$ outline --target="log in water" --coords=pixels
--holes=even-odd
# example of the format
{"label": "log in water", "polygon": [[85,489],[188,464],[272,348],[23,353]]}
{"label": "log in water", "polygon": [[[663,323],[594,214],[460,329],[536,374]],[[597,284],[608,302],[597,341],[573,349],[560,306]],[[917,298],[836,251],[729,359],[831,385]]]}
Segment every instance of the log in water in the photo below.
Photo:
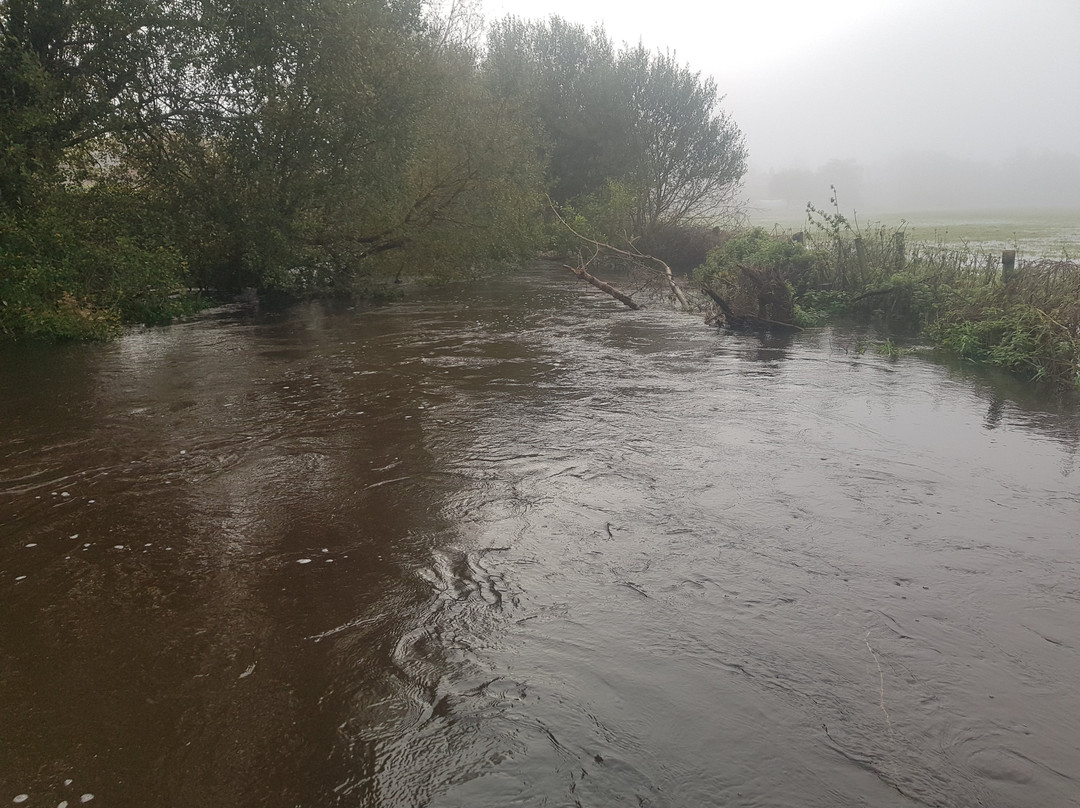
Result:
{"label": "log in water", "polygon": [[337,310],[314,304],[278,311],[230,311],[167,328],[135,331],[115,344],[5,350],[0,366],[0,803],[129,806],[863,806],[1060,806],[1080,804],[1080,417],[1076,405],[973,370],[861,353],[855,336],[824,329],[779,340],[724,335],[660,306],[636,313],[547,269],[485,284],[433,290],[393,308]]}

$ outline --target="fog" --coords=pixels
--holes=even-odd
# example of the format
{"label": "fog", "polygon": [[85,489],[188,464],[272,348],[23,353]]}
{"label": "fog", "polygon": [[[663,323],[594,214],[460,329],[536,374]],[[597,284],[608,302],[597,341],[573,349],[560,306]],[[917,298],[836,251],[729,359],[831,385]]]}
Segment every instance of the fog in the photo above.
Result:
{"label": "fog", "polygon": [[678,58],[717,80],[725,105],[747,137],[751,169],[745,189],[752,200],[828,201],[829,184],[836,184],[847,204],[888,209],[980,207],[1080,208],[1080,25],[1080,0],[817,0],[764,0],[699,4],[691,0],[629,6],[614,0],[485,0],[488,18],[510,13],[530,18],[557,14],[585,25],[601,21],[614,40],[673,50]]}
{"label": "fog", "polygon": [[808,203],[828,208],[834,195],[841,210],[874,213],[920,210],[986,210],[1047,209],[1080,210],[1080,156],[1068,153],[1038,153],[1020,152],[1000,160],[979,160],[936,152],[909,152],[869,162],[833,159],[814,169],[751,170],[745,185],[745,195],[751,208],[801,212]]}

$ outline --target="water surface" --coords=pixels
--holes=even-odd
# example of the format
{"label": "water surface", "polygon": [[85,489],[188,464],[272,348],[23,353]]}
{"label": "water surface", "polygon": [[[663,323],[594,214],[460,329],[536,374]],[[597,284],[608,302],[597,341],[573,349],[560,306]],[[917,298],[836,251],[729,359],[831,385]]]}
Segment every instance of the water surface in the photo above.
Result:
{"label": "water surface", "polygon": [[168,328],[135,331],[114,344],[4,350],[0,371],[0,802],[26,794],[25,806],[74,805],[88,793],[99,806],[884,806],[1080,806],[1080,414],[1075,403],[960,367],[858,354],[851,337],[825,330],[785,340],[725,336],[661,305],[630,313],[572,278],[540,266],[515,276],[423,292],[394,307],[346,309],[311,304],[282,311],[232,310]]}

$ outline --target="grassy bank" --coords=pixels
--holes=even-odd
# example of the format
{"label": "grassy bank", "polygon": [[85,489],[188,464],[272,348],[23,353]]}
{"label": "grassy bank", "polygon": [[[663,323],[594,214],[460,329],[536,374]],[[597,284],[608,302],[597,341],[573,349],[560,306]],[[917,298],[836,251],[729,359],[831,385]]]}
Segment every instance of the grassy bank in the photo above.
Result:
{"label": "grassy bank", "polygon": [[[972,361],[998,366],[1026,377],[1080,389],[1080,264],[1066,260],[1017,260],[1013,267],[1003,266],[1001,252],[911,241],[903,228],[876,227],[861,228],[841,214],[813,210],[810,227],[798,241],[754,228],[714,251],[697,271],[697,278],[737,301],[756,300],[757,290],[746,290],[746,281],[767,272],[784,279],[789,295],[790,320],[803,328],[841,319],[877,321],[887,328],[901,326],[917,329],[939,349]],[[777,303],[773,298],[770,319],[776,319]]]}

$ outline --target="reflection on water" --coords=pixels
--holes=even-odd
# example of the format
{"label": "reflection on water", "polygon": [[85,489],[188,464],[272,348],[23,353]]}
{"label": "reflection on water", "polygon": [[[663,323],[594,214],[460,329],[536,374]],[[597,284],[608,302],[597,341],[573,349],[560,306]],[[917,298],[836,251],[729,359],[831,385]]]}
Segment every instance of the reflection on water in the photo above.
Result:
{"label": "reflection on water", "polygon": [[724,336],[661,306],[630,314],[540,268],[516,278],[430,291],[399,307],[355,310],[309,305],[283,310],[231,311],[170,328],[138,331],[111,345],[4,350],[0,362],[0,548],[0,782],[26,805],[54,806],[93,793],[95,804],[185,806],[833,805],[1080,805],[1079,575],[1076,403],[968,367],[858,354],[847,334],[824,330],[781,339]]}

